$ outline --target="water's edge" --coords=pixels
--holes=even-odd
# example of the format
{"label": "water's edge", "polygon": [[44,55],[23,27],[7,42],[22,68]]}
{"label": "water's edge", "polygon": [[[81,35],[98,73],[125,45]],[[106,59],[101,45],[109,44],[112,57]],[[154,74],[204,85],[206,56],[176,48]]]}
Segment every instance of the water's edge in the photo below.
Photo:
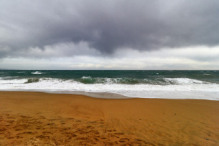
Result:
{"label": "water's edge", "polygon": [[[163,91],[159,92],[148,92],[148,95],[144,97],[134,96],[132,96],[128,95],[128,96],[116,93],[102,92],[95,92],[77,91],[55,91],[37,90],[0,90],[0,92],[37,92],[53,94],[67,94],[78,95],[82,95],[94,98],[109,99],[133,99],[137,98],[154,99],[161,99],[186,100],[208,100],[219,101],[219,94],[217,93],[212,93],[211,96],[210,94],[211,98],[209,98],[209,93],[205,92],[186,92],[178,91],[174,93],[171,93]],[[208,98],[206,98],[207,96]]]}

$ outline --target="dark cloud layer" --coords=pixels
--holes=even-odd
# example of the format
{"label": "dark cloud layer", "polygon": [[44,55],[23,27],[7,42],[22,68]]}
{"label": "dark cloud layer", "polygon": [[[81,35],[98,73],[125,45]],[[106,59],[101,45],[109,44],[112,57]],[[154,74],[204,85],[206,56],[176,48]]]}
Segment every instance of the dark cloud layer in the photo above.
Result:
{"label": "dark cloud layer", "polygon": [[87,42],[91,47],[105,54],[113,53],[116,49],[125,48],[131,48],[141,50],[152,50],[167,47],[174,48],[190,46],[197,46],[201,45],[212,46],[219,44],[219,21],[218,17],[219,11],[219,0],[194,0],[190,1],[180,0],[169,1],[155,0],[111,0],[107,1],[89,0],[74,0],[70,1],[66,0],[26,1],[17,1],[0,0],[0,57],[11,56],[12,52],[15,54],[21,51],[25,51],[32,47],[38,47],[42,49],[46,46],[62,43],[74,43]]}

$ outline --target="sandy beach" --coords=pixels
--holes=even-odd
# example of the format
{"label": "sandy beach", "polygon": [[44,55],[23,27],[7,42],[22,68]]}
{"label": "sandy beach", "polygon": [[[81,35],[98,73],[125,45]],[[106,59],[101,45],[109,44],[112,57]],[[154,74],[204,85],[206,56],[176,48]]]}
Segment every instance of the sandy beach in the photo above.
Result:
{"label": "sandy beach", "polygon": [[181,100],[159,99],[107,99],[93,98],[79,95],[57,94],[53,94],[34,92],[0,92],[0,146],[33,146],[38,146],[45,145],[49,146],[94,145],[135,145],[150,146],[157,145],[172,146],[177,145],[202,146],[219,145],[219,101],[203,100]]}

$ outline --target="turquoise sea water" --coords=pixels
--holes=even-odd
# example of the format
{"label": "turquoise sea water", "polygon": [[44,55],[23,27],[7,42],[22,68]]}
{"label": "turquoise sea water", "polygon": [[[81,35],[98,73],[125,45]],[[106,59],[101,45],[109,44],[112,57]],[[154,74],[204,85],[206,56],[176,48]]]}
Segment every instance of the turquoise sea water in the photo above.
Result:
{"label": "turquoise sea water", "polygon": [[14,91],[34,91],[57,92],[61,91],[66,93],[78,91],[87,92],[95,92],[102,93],[100,92],[114,93],[132,97],[160,98],[164,96],[163,94],[167,94],[168,96],[179,93],[187,94],[184,96],[194,96],[195,92],[197,97],[201,93],[203,99],[203,95],[210,96],[210,98],[217,98],[219,90],[219,71],[170,71],[162,71],[152,70],[148,71],[142,70],[76,70],[72,71],[68,70],[0,70],[0,90],[3,91],[7,90]]}

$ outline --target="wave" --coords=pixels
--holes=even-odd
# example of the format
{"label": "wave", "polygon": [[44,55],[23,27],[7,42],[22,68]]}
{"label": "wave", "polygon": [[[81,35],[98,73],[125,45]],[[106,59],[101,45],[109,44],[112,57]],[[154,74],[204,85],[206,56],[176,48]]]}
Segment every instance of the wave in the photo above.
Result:
{"label": "wave", "polygon": [[31,72],[31,74],[42,74],[42,72],[36,71],[35,72]]}
{"label": "wave", "polygon": [[[162,79],[166,82],[165,86],[164,84],[157,84],[158,81],[155,81],[155,83],[151,83],[154,81],[148,81],[148,80],[145,82],[151,82],[149,83],[151,84],[129,84],[131,79],[111,78],[97,78],[99,79],[88,77],[84,77],[80,79],[80,82],[76,80],[66,80],[54,78],[38,78],[18,79],[14,79],[8,80],[0,79],[0,88],[4,88],[5,85],[1,87],[1,84],[9,84],[8,87],[16,87],[17,84],[23,84],[22,86],[25,88],[30,88],[35,89],[36,88],[48,89],[48,87],[51,89],[63,89],[72,90],[77,89],[75,90],[87,89],[92,90],[97,88],[102,90],[104,87],[104,90],[111,89],[113,89],[118,90],[122,88],[123,89],[132,90],[132,89],[141,91],[152,90],[183,90],[181,91],[190,90],[211,90],[211,89],[207,87],[218,87],[216,88],[212,88],[213,89],[212,90],[217,89],[219,92],[219,84],[211,83],[209,83],[197,80],[184,78],[168,78]],[[133,83],[133,81],[130,82]],[[82,82],[87,82],[85,83]]]}
{"label": "wave", "polygon": [[[127,84],[127,79],[125,84],[120,82],[124,82],[124,80],[115,79],[107,78],[100,78],[98,79],[102,81],[95,81],[95,83],[93,83],[95,79],[94,79],[90,77],[84,77],[79,80],[83,79],[83,81],[69,80],[58,79],[50,78],[35,78],[23,79],[1,80],[0,78],[0,90],[3,89],[19,89],[23,90],[27,89],[34,90],[50,90],[59,91],[63,90],[70,91],[74,91],[97,92],[108,92],[117,93],[121,91],[122,92],[136,92],[161,91],[198,91],[219,92],[219,84],[211,83],[206,83],[202,81],[184,78],[165,78],[166,84],[160,84],[154,83],[146,84],[140,83],[142,84]],[[87,83],[82,83],[85,82]]]}
{"label": "wave", "polygon": [[40,81],[40,79],[36,78],[32,78],[28,79],[25,83],[35,83]]}
{"label": "wave", "polygon": [[135,85],[163,85],[161,86],[170,85],[187,85],[206,84],[215,84],[210,82],[198,80],[197,79],[181,78],[150,78],[145,79],[131,78],[98,78],[87,76],[83,76],[82,78],[76,79],[67,80],[54,78],[44,78],[38,79],[40,78],[34,78],[20,79],[17,77],[6,77],[0,78],[0,83],[3,82],[17,83],[19,81],[25,81],[22,83],[31,83],[40,82],[46,80],[53,81],[64,82],[68,81],[75,82],[83,84],[102,84],[111,85],[116,84]]}
{"label": "wave", "polygon": [[202,75],[207,75],[208,76],[212,74],[204,74]]}
{"label": "wave", "polygon": [[[194,98],[213,99],[218,99],[219,91],[219,84],[202,82],[202,81],[185,78],[168,78],[162,79],[166,82],[172,82],[164,85],[162,84],[130,84],[118,82],[119,78],[99,78],[97,79],[105,81],[102,83],[97,83],[97,81],[94,83],[85,83],[75,80],[66,80],[54,78],[29,78],[27,79],[14,79],[8,80],[0,79],[0,90],[3,91],[7,90],[14,91],[32,91],[55,92],[69,93],[74,92],[87,92],[114,93],[130,97],[157,98],[155,97],[166,98],[170,98],[170,96],[175,96],[171,98],[187,98],[190,93],[197,93],[188,98],[194,99]],[[97,78],[87,77],[82,77],[83,81],[90,82]],[[116,81],[114,82],[111,81]]]}
{"label": "wave", "polygon": [[194,79],[184,78],[164,78],[165,81],[170,84],[183,85],[199,84],[206,84],[209,82],[206,82]]}
{"label": "wave", "polygon": [[194,79],[184,78],[159,78],[147,79],[129,78],[93,78],[89,76],[84,76],[78,80],[76,81],[78,81],[85,84],[100,84],[98,83],[107,84],[142,84],[159,85],[183,85],[200,84],[206,84],[209,82],[206,82]]}
{"label": "wave", "polygon": [[[0,87],[1,85],[2,84],[11,84],[11,86],[18,84],[22,84],[27,81],[25,80],[27,79],[12,79],[0,78]],[[4,86],[6,85],[2,85]]]}
{"label": "wave", "polygon": [[102,84],[137,84],[146,83],[150,83],[147,79],[143,79],[129,78],[93,78],[89,76],[84,76],[78,80],[76,81],[78,81],[85,84],[97,84],[101,83]]}

